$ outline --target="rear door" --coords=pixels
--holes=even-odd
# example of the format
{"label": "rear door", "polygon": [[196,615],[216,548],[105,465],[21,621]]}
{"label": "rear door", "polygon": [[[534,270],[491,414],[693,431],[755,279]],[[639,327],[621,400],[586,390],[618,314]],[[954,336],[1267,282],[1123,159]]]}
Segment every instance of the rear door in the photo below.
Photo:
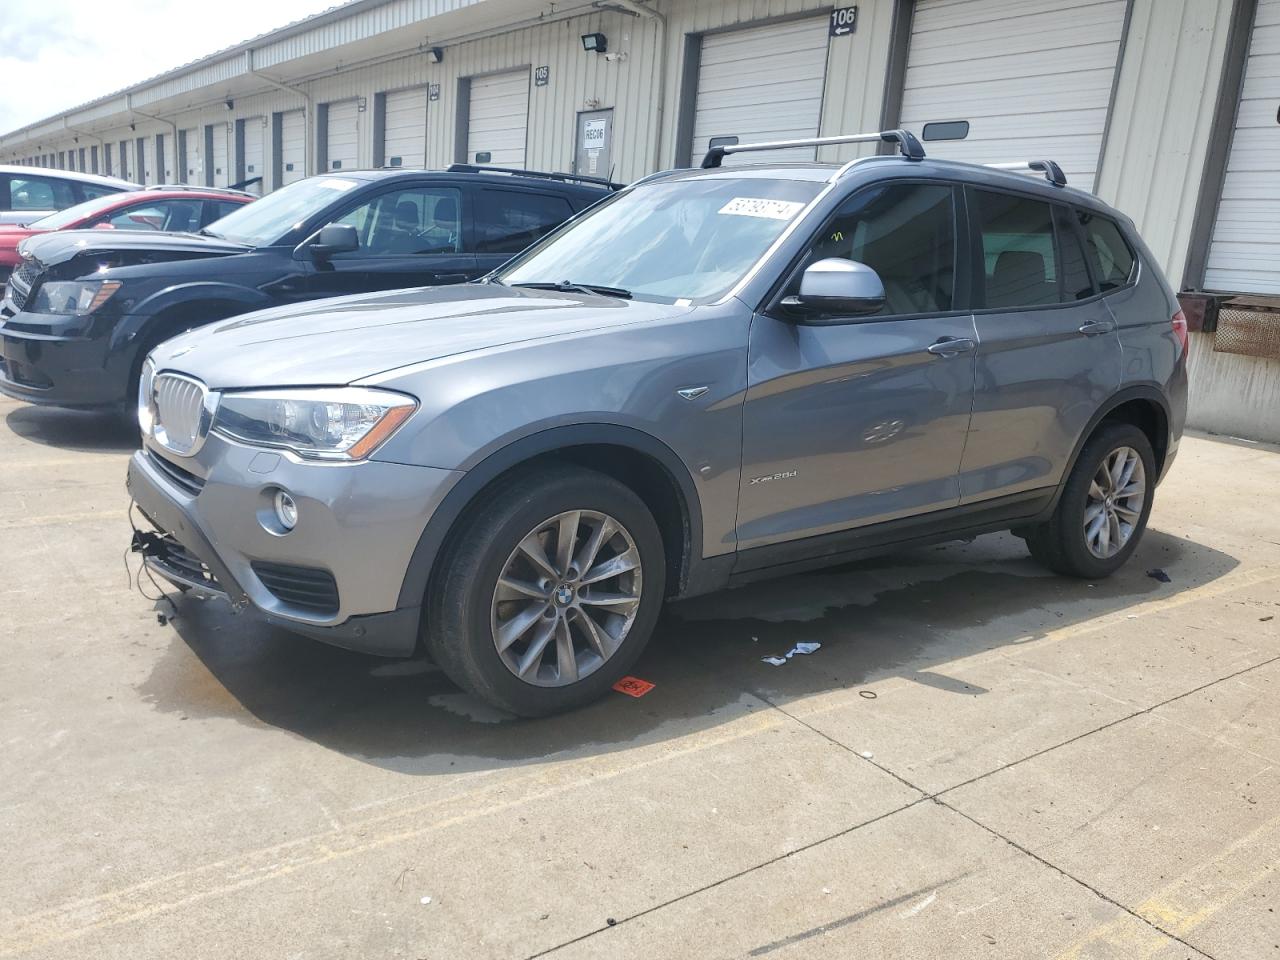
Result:
{"label": "rear door", "polygon": [[[886,307],[873,316],[850,317],[838,325],[806,326],[776,307],[754,318],[750,334],[747,393],[743,416],[743,460],[739,510],[740,549],[839,532],[881,521],[955,506],[960,499],[958,475],[969,422],[974,383],[975,333],[971,313],[954,308],[965,301],[957,265],[965,261],[957,241],[957,189],[950,184],[896,182],[865,187],[847,200],[816,237],[802,265],[833,257],[857,261],[876,269],[886,289]],[[782,293],[798,293],[799,267]]]}
{"label": "rear door", "polygon": [[564,196],[555,193],[477,186],[474,190],[476,197],[474,220],[475,251],[478,271],[483,274],[497,268],[573,215],[573,207]]}
{"label": "rear door", "polygon": [[961,471],[962,498],[966,503],[1057,485],[1080,435],[1100,404],[1120,386],[1122,368],[1120,344],[1115,324],[1086,267],[1079,231],[1067,206],[1011,192],[966,188],[974,256],[975,316],[979,343],[973,417]]}
{"label": "rear door", "polygon": [[312,262],[305,283],[307,297],[322,297],[390,289],[458,283],[479,275],[475,256],[466,251],[464,229],[468,191],[454,184],[406,184],[363,199],[331,222],[355,226],[360,242],[359,250]]}

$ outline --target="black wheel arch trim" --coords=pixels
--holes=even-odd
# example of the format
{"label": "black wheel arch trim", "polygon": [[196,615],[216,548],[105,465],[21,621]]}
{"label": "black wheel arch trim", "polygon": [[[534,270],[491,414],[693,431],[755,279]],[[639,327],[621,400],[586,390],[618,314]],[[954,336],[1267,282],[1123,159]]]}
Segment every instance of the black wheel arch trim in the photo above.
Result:
{"label": "black wheel arch trim", "polygon": [[[1044,515],[1047,516],[1053,512],[1069,479],[1075,468],[1081,451],[1103,420],[1123,404],[1136,400],[1143,400],[1155,403],[1163,414],[1165,431],[1169,431],[1172,418],[1167,398],[1157,384],[1142,383],[1127,386],[1118,391],[1101,404],[1079,436],[1072,451],[1068,465],[1058,483],[1051,502]],[[1167,436],[1162,439],[1166,450],[1171,443],[1172,437]],[[1161,463],[1158,473],[1163,477],[1163,467],[1167,459]]]}
{"label": "black wheel arch trim", "polygon": [[661,465],[681,493],[688,530],[686,580],[692,579],[694,570],[702,560],[702,514],[699,495],[687,467],[675,452],[661,440],[636,428],[619,424],[591,423],[553,427],[518,439],[496,450],[468,470],[443,499],[429,520],[410,559],[398,598],[398,607],[416,607],[422,604],[438,557],[457,521],[487,485],[509,470],[537,457],[580,446],[603,445],[622,447],[649,457]]}
{"label": "black wheel arch trim", "polygon": [[210,303],[227,303],[236,305],[239,309],[228,312],[226,317],[282,304],[255,289],[222,282],[199,281],[191,283],[169,286],[142,299],[128,316],[112,332],[111,349],[115,350],[127,344],[137,344],[176,316],[175,310],[187,309],[196,312]]}

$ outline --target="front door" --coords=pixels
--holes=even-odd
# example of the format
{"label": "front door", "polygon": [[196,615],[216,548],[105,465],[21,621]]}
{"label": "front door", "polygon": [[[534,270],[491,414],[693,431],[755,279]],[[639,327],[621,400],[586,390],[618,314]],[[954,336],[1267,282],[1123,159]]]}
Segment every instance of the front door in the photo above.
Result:
{"label": "front door", "polygon": [[[885,286],[886,304],[881,313],[832,326],[805,326],[776,308],[756,316],[751,327],[737,546],[746,548],[836,532],[902,516],[955,506],[960,498],[958,474],[968,426],[973,392],[975,331],[971,314],[957,309],[956,189],[946,184],[893,182],[866,188],[853,195],[821,230],[801,266],[834,256],[861,262],[876,270]],[[799,290],[799,267],[784,293]]]}
{"label": "front door", "polygon": [[459,283],[478,276],[477,257],[466,251],[464,205],[467,192],[453,186],[409,185],[384,192],[364,201],[332,222],[355,226],[360,243],[358,250],[312,261],[304,283],[308,298],[324,297],[392,289]]}
{"label": "front door", "polygon": [[1085,228],[1073,208],[1013,193],[971,188],[967,198],[982,269],[976,270],[975,317],[979,341],[973,418],[960,476],[964,502],[973,502],[1055,486],[1066,468],[1079,437],[1102,402],[1119,388],[1122,374],[1121,349],[1115,323],[1086,266],[1080,238]]}

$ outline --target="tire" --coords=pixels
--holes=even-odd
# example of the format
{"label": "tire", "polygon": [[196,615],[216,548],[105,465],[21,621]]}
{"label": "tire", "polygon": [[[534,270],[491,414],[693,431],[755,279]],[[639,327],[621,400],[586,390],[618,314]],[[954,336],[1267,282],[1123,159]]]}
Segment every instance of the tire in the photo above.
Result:
{"label": "tire", "polygon": [[[1031,556],[1054,572],[1087,580],[1100,580],[1113,574],[1129,559],[1147,527],[1156,486],[1156,457],[1146,433],[1131,424],[1103,424],[1082,448],[1053,514],[1045,523],[1023,530]],[[1101,474],[1104,463],[1121,472],[1121,489],[1107,489],[1109,474]],[[1098,536],[1107,541],[1105,557],[1098,553]],[[1101,508],[1097,498],[1099,494],[1111,494]],[[1141,499],[1123,494],[1140,488]],[[1089,530],[1084,529],[1088,514]]]}
{"label": "tire", "polygon": [[[1019,529],[1017,533],[1025,539],[1033,558],[1056,573],[1090,580],[1105,578],[1120,568],[1133,552],[1145,531],[1153,500],[1156,469],[1151,443],[1142,430],[1132,424],[1111,422],[1102,424],[1082,448],[1053,514],[1044,524]],[[1115,463],[1123,456],[1121,471],[1131,479],[1119,491],[1105,489],[1110,476],[1094,485],[1105,462]],[[1140,463],[1142,496],[1140,507],[1135,496],[1119,496],[1126,490],[1132,490],[1140,468],[1133,464],[1134,457],[1120,451],[1130,451]],[[1099,539],[1106,539],[1107,555],[1098,555]],[[1090,514],[1090,530],[1098,531],[1092,538],[1086,527],[1086,513]],[[1097,493],[1113,495],[1099,504]],[[1121,541],[1121,545],[1115,549],[1111,544]],[[1117,529],[1124,535],[1116,539]]]}
{"label": "tire", "polygon": [[[599,698],[632,667],[650,638],[664,600],[666,562],[660,531],[650,511],[635,493],[617,480],[592,470],[555,465],[524,470],[484,493],[483,504],[463,518],[442,560],[444,572],[429,598],[425,641],[430,656],[457,685],[493,705],[519,716],[535,717],[569,710]],[[549,575],[562,568],[558,537],[573,524],[572,560],[585,561],[596,539],[604,538],[586,572],[571,562],[565,576]],[[593,570],[597,575],[610,569],[624,571],[589,584],[582,582]],[[532,560],[539,546],[545,567]],[[565,630],[572,661],[565,654]],[[617,526],[615,533],[602,518]]]}

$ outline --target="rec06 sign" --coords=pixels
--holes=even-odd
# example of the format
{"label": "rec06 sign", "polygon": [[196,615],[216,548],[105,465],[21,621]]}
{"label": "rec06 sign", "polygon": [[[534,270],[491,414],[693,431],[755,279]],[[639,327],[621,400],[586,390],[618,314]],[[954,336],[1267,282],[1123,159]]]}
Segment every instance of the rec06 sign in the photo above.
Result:
{"label": "rec06 sign", "polygon": [[857,5],[835,9],[831,12],[829,24],[829,37],[841,37],[854,33],[856,29],[858,10]]}

